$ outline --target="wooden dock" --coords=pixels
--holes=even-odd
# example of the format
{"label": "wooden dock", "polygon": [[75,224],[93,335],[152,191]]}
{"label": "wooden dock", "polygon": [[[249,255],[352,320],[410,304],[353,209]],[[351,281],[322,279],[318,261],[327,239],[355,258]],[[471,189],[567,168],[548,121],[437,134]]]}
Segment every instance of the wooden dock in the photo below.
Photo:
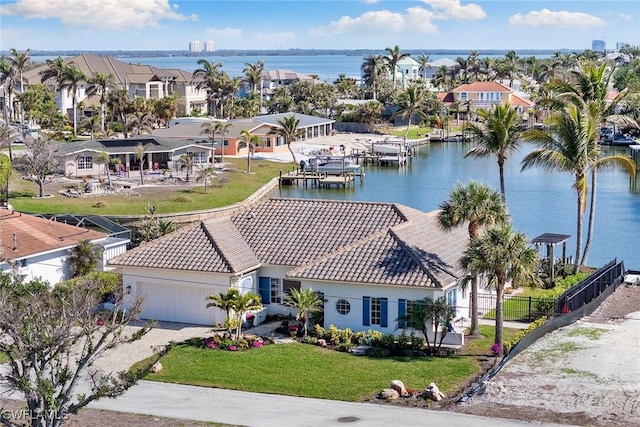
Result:
{"label": "wooden dock", "polygon": [[334,185],[339,186],[341,185],[346,187],[349,184],[355,182],[356,175],[360,177],[361,183],[364,178],[364,172],[357,173],[349,172],[339,175],[324,173],[308,172],[297,170],[292,172],[284,173],[280,172],[279,181],[280,185],[291,185],[316,186],[320,188],[329,188]]}

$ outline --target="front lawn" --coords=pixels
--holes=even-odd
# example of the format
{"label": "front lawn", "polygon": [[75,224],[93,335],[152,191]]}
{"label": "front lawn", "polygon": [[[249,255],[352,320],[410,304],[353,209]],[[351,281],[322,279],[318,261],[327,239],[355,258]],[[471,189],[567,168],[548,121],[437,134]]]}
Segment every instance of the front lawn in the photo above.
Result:
{"label": "front lawn", "polygon": [[[479,325],[480,338],[472,338],[466,335],[465,336],[465,344],[458,354],[463,355],[484,355],[488,356],[492,355],[491,346],[494,342],[495,330],[495,326],[485,325]],[[505,343],[509,342],[515,338],[515,336],[522,330],[514,328],[503,328],[503,339]],[[468,329],[465,333],[469,333]]]}
{"label": "front lawn", "polygon": [[348,401],[359,401],[389,387],[390,382],[395,379],[402,380],[407,388],[421,390],[434,381],[445,394],[456,390],[479,371],[479,365],[473,357],[408,357],[372,358],[333,351],[306,344],[275,344],[243,352],[235,352],[202,348],[197,341],[193,343],[183,343],[175,346],[161,360],[164,369],[160,373],[148,375],[148,380],[257,392]]}

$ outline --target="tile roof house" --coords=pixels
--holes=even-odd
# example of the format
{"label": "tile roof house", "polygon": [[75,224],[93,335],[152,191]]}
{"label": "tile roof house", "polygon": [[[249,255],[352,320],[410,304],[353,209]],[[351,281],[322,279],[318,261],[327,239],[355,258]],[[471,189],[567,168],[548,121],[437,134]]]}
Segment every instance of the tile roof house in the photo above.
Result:
{"label": "tile roof house", "polygon": [[[96,73],[113,76],[116,87],[127,89],[131,98],[138,97],[159,99],[174,94],[178,95],[179,112],[184,115],[190,115],[192,109],[197,108],[206,113],[207,97],[206,91],[196,88],[196,84],[192,83],[193,75],[187,71],[176,69],[162,69],[155,66],[125,63],[111,57],[94,54],[81,54],[73,57],[63,59],[66,64],[72,63],[89,78],[94,77]],[[56,99],[60,111],[67,114],[72,108],[72,98],[68,89],[61,89],[56,87],[57,92]],[[25,72],[23,78],[25,85],[37,84],[41,82],[41,73],[48,68],[47,64]],[[84,101],[85,105],[99,105],[98,96],[87,98],[86,93],[87,86],[86,82],[78,87],[78,102]]]}
{"label": "tile roof house", "polygon": [[414,299],[444,297],[458,308],[458,316],[469,317],[460,307],[467,307],[467,297],[459,280],[465,275],[457,263],[469,240],[465,229],[443,232],[437,223],[437,212],[425,213],[399,204],[321,200],[281,199],[271,197],[197,223],[134,249],[112,260],[110,264],[121,269],[125,288],[129,293],[146,295],[146,301],[141,317],[188,323],[212,324],[224,321],[224,312],[205,308],[205,296],[226,291],[230,287],[259,293],[266,309],[264,314],[290,314],[290,309],[283,304],[286,293],[290,288],[311,288],[324,296],[324,324],[357,330],[375,329],[389,333],[395,332],[397,318]]}
{"label": "tile roof house", "polygon": [[456,102],[463,106],[467,104],[472,112],[478,109],[490,109],[492,106],[507,103],[514,108],[521,114],[527,112],[535,103],[518,95],[509,87],[495,81],[485,81],[483,82],[477,82],[460,85],[452,90],[453,98],[452,102]]}
{"label": "tile roof house", "polygon": [[72,273],[67,260],[70,250],[76,246],[80,241],[88,240],[102,247],[103,255],[99,266],[104,267],[108,259],[124,253],[130,240],[109,238],[105,233],[42,218],[6,209],[0,209],[0,213],[2,256],[3,260],[0,264],[0,270],[5,271],[13,270],[19,274],[25,275],[27,280],[40,278],[54,284],[70,278]]}

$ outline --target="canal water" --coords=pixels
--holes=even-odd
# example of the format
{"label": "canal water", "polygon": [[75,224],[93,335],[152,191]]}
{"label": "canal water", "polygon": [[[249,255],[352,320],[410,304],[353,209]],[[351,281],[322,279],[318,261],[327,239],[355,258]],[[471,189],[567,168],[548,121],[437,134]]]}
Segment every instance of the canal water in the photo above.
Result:
{"label": "canal water", "polygon": [[[499,190],[498,166],[494,158],[463,158],[465,153],[473,146],[469,143],[432,143],[419,148],[408,166],[365,166],[365,179],[345,188],[320,189],[300,186],[285,186],[275,191],[274,196],[290,198],[305,198],[389,202],[402,204],[425,211],[437,210],[456,183],[474,180],[485,183]],[[567,234],[572,236],[567,245],[567,255],[575,255],[576,213],[576,195],[572,187],[573,175],[551,172],[540,169],[521,170],[520,163],[523,157],[534,148],[531,144],[524,144],[505,164],[506,201],[516,230],[523,232],[531,239],[545,232]],[[598,178],[597,211],[594,238],[588,262],[592,266],[599,267],[613,259],[623,260],[627,269],[640,269],[640,192],[634,192],[630,178],[626,173],[615,170],[606,170],[599,173]],[[610,152],[628,152],[628,148],[610,148]],[[588,217],[585,213],[585,239]]]}

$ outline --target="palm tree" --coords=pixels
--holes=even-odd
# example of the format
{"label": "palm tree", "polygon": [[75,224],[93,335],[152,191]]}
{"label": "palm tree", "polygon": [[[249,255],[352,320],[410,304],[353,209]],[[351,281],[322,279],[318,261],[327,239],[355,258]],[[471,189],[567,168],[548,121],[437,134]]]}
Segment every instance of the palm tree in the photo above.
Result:
{"label": "palm tree", "polygon": [[383,79],[386,62],[385,56],[379,55],[369,55],[365,60],[361,67],[364,82],[367,87],[371,87],[373,91],[373,99],[377,101],[377,92],[380,80]]}
{"label": "palm tree", "polygon": [[207,191],[207,184],[211,179],[211,177],[215,175],[215,170],[211,167],[207,167],[202,169],[198,172],[199,179],[202,179],[204,184],[204,188],[205,194]]}
{"label": "palm tree", "polygon": [[427,68],[431,68],[430,64],[429,66],[430,57],[424,53],[421,53],[416,60],[420,65],[420,69],[419,69],[423,74],[423,78],[426,83],[427,77],[426,78]]}
{"label": "palm tree", "polygon": [[[607,96],[615,67],[611,71],[606,63],[597,64],[592,61],[580,61],[578,69],[569,71],[567,79],[552,79],[547,86],[556,94],[556,99],[573,103],[579,107],[596,108],[599,113],[600,126],[606,122],[611,122],[617,124],[636,124],[632,119],[618,114],[619,108],[629,93],[628,89],[618,92],[614,98],[609,100]],[[617,155],[602,157],[602,151],[597,143],[590,150],[590,155],[593,163],[590,169],[591,183],[589,216],[585,248],[580,265],[586,265],[592,241],[595,217],[597,186],[597,169],[607,166],[616,166],[633,175],[635,174],[635,163],[627,156]]]}
{"label": "palm tree", "polygon": [[149,148],[149,144],[141,145],[143,144],[138,144],[135,149],[135,156],[137,160],[138,160],[140,165],[139,169],[140,171],[141,185],[144,185],[144,158],[147,148]]}
{"label": "palm tree", "polygon": [[261,145],[261,140],[257,135],[251,134],[250,130],[243,129],[240,133],[240,144],[248,149],[247,156],[247,174],[251,174],[251,158],[253,154],[255,147]]}
{"label": "palm tree", "polygon": [[126,122],[127,114],[133,112],[133,107],[131,99],[126,88],[120,88],[109,92],[107,104],[111,112],[112,119],[118,119],[123,123],[124,137],[127,138],[127,124]]}
{"label": "palm tree", "polygon": [[392,78],[393,87],[395,90],[396,84],[396,68],[399,61],[411,55],[408,53],[401,53],[398,44],[392,48],[388,47],[385,49],[388,55],[385,59]]}
{"label": "palm tree", "polygon": [[[29,54],[30,50],[28,49],[22,52],[21,52],[13,48],[10,51],[12,55],[8,57],[8,61],[11,67],[14,71],[14,75],[16,75],[19,77],[20,87],[20,94],[24,94],[24,85],[23,74],[24,70],[30,61]],[[23,123],[24,121],[24,112],[21,105],[20,118],[20,122]]]}
{"label": "palm tree", "polygon": [[474,81],[479,81],[479,75],[482,69],[482,64],[479,57],[481,52],[472,49],[468,57],[468,70],[472,73],[474,77]]}
{"label": "palm tree", "polygon": [[60,89],[68,89],[72,97],[73,113],[73,135],[77,135],[77,103],[78,89],[81,83],[87,80],[86,76],[81,70],[77,69],[73,63],[68,64],[70,65],[65,66],[60,77],[61,80]]}
{"label": "palm tree", "polygon": [[4,56],[0,56],[0,86],[3,90],[4,97],[3,104],[4,107],[3,116],[7,123],[13,121],[13,113],[11,96],[13,92],[13,70],[8,60]]}
{"label": "palm tree", "polygon": [[407,126],[404,136],[405,144],[407,139],[411,124],[412,118],[415,114],[417,114],[426,120],[427,116],[422,110],[424,107],[426,98],[421,86],[416,85],[412,85],[400,93],[397,104],[399,108],[396,112],[392,114],[391,119],[392,120],[399,116],[403,119],[408,119]]}
{"label": "palm tree", "polygon": [[101,107],[101,129],[104,134],[105,128],[105,110],[107,102],[109,90],[113,88],[115,84],[114,76],[111,74],[106,75],[97,71],[93,77],[88,80],[88,85],[86,89],[86,96],[89,97],[96,94],[98,95]]}
{"label": "palm tree", "polygon": [[263,60],[259,60],[254,63],[245,63],[246,67],[242,71],[245,76],[244,80],[250,87],[252,93],[256,93],[259,84],[262,91],[262,83],[264,71],[265,66]]}
{"label": "palm tree", "polygon": [[233,322],[231,318],[231,314],[235,300],[239,297],[239,291],[235,288],[231,288],[225,293],[213,294],[206,297],[205,300],[212,301],[206,304],[206,308],[214,307],[224,311],[226,315],[225,320],[225,324],[230,336],[233,332],[234,326]]}
{"label": "palm tree", "polygon": [[101,257],[102,251],[100,246],[93,243],[89,240],[81,241],[69,251],[68,261],[73,273],[73,277],[83,276],[95,270]]}
{"label": "palm tree", "polygon": [[288,148],[292,156],[294,163],[297,163],[295,155],[291,146],[291,143],[303,135],[304,130],[298,128],[299,122],[295,115],[292,114],[277,120],[278,127],[273,127],[269,133],[274,133],[284,138]]}
{"label": "palm tree", "polygon": [[590,150],[595,144],[599,135],[598,118],[598,112],[596,108],[584,109],[570,103],[561,111],[555,112],[547,121],[548,129],[531,129],[523,132],[522,136],[524,140],[538,144],[540,147],[529,153],[522,161],[522,170],[537,166],[545,169],[572,173],[575,179],[573,185],[577,195],[577,215],[576,250],[573,270],[577,271],[580,264],[583,227],[583,219],[588,189],[587,173],[590,166]]}
{"label": "palm tree", "polygon": [[201,67],[195,70],[192,76],[192,81],[196,83],[196,89],[202,89],[206,90],[208,97],[208,107],[209,113],[215,118],[215,106],[214,102],[220,88],[221,68],[224,63],[215,63],[215,61],[210,62],[204,59],[198,59],[197,64]]}
{"label": "palm tree", "polygon": [[[467,184],[459,183],[452,189],[447,200],[440,205],[440,211],[438,215],[438,221],[441,228],[447,231],[460,227],[467,224],[470,241],[479,236],[481,227],[508,222],[508,213],[499,193],[487,186],[478,182],[472,181]],[[478,322],[478,286],[476,277],[471,278],[471,329],[470,333],[474,336],[479,335]]]}
{"label": "palm tree", "polygon": [[242,318],[244,314],[250,311],[262,309],[262,303],[259,295],[249,292],[243,295],[239,294],[234,298],[231,306],[236,318],[236,340],[239,340],[241,336],[242,324]]}
{"label": "palm tree", "polygon": [[217,122],[213,123],[205,123],[201,125],[202,129],[201,134],[205,133],[210,133],[212,136],[212,149],[214,145],[215,135],[218,134],[221,136],[221,163],[224,163],[224,148],[225,150],[224,136],[229,132],[233,125],[232,123],[228,122]]}
{"label": "palm tree", "polygon": [[486,274],[490,284],[494,284],[496,291],[496,297],[495,342],[502,351],[504,347],[503,338],[503,298],[505,285],[509,279],[516,282],[532,278],[539,262],[537,251],[531,247],[529,241],[524,234],[514,232],[510,224],[504,224],[499,226],[489,228],[484,234],[471,240],[470,244],[460,261],[461,266],[475,276]]}
{"label": "palm tree", "polygon": [[187,154],[182,154],[178,160],[178,163],[185,167],[187,172],[187,181],[192,174],[193,174],[193,170],[196,165],[196,158],[194,153],[191,153]]}
{"label": "palm tree", "polygon": [[297,310],[296,317],[297,320],[303,320],[304,337],[308,336],[308,328],[309,314],[320,311],[323,304],[323,302],[318,293],[312,290],[312,288],[298,290],[297,288],[292,288],[289,295],[285,296],[285,305],[293,308]]}
{"label": "palm tree", "polygon": [[95,154],[93,158],[93,162],[104,165],[109,189],[111,189],[112,185],[109,167],[110,159],[109,155],[106,151],[102,150]]}
{"label": "palm tree", "polygon": [[41,83],[46,84],[53,84],[53,90],[54,94],[57,93],[59,86],[61,78],[62,72],[65,66],[65,60],[59,56],[54,59],[47,59],[46,62],[47,68],[40,72],[41,79]]}
{"label": "palm tree", "polygon": [[503,202],[506,202],[504,175],[504,164],[506,160],[512,152],[516,151],[520,143],[519,114],[506,103],[505,104],[493,107],[491,110],[478,110],[477,114],[480,120],[479,124],[467,122],[465,130],[469,132],[473,138],[477,139],[478,145],[467,152],[464,157],[485,157],[496,156],[499,169],[500,188]]}
{"label": "palm tree", "polygon": [[[447,328],[455,316],[456,307],[448,303],[443,296],[434,300],[428,297],[424,298],[413,302],[410,310],[406,310],[404,314],[398,317],[398,328],[409,329],[413,329],[421,331],[425,339],[428,353],[432,355],[437,354],[447,333]],[[431,341],[430,336],[433,337]]]}

